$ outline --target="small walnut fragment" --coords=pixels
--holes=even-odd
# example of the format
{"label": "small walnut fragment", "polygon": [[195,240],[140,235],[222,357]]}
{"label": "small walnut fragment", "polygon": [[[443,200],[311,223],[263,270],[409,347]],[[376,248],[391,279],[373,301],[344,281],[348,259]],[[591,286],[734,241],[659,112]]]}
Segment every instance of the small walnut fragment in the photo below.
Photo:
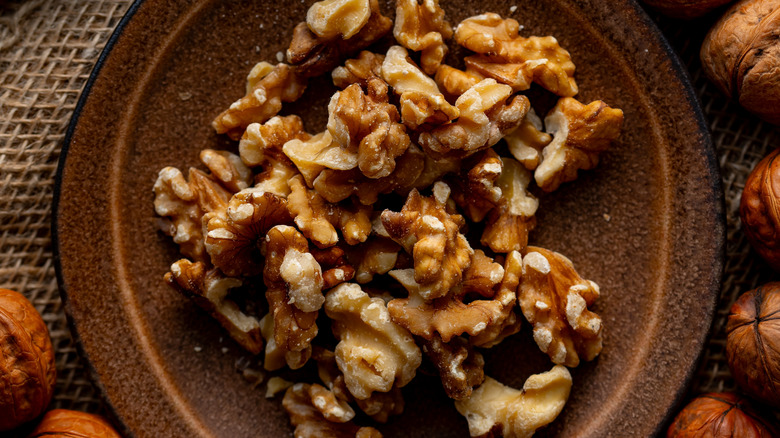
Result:
{"label": "small walnut fragment", "polygon": [[537,83],[558,96],[575,96],[578,90],[574,77],[575,66],[568,51],[561,48],[553,36],[524,38],[518,35],[519,25],[517,21],[512,19],[503,19],[496,13],[487,13],[466,19],[459,24],[455,31],[455,39],[459,44],[481,55],[466,58],[467,67],[483,76],[492,78],[502,83],[510,85],[516,91],[527,90],[532,82]]}
{"label": "small walnut fragment", "polygon": [[513,157],[522,164],[527,169],[532,171],[536,169],[541,161],[542,155],[542,151],[552,140],[552,136],[542,131],[542,121],[531,107],[523,121],[518,128],[508,133],[504,138]]}
{"label": "small walnut fragment", "polygon": [[345,417],[339,412],[340,405],[328,397],[324,397],[326,389],[319,385],[311,385],[298,382],[287,390],[282,402],[284,408],[290,417],[290,421],[295,428],[294,434],[296,438],[319,438],[323,437],[342,438],[381,438],[382,436],[377,430],[369,427],[359,427],[348,421],[341,422],[329,421],[322,411],[328,412],[331,418]]}
{"label": "small walnut fragment", "polygon": [[427,75],[434,75],[448,51],[445,40],[451,38],[453,31],[451,26],[444,18],[445,12],[440,8],[438,0],[422,0],[422,4],[418,4],[418,0],[396,0],[396,16],[394,30],[394,36],[401,45],[410,50],[422,52],[420,56],[422,69]]}
{"label": "small walnut fragment", "polygon": [[352,280],[355,275],[355,269],[349,264],[344,250],[336,246],[323,249],[311,248],[310,250],[314,258],[322,266],[323,290],[329,289],[339,284]]}
{"label": "small walnut fragment", "polygon": [[364,284],[373,280],[375,274],[385,274],[395,267],[401,247],[390,239],[379,236],[370,236],[366,242],[351,249],[347,256],[355,267],[355,281],[360,284]]}
{"label": "small walnut fragment", "polygon": [[559,415],[568,399],[572,383],[571,375],[565,367],[556,364],[550,371],[530,376],[524,383],[521,391],[504,385],[488,376],[479,388],[475,389],[469,398],[455,401],[455,408],[468,420],[470,436],[474,437],[503,436],[509,438],[530,438],[537,429],[550,423]]}
{"label": "small walnut fragment", "polygon": [[362,87],[367,86],[367,80],[374,77],[381,78],[381,68],[384,61],[384,55],[366,51],[361,51],[358,57],[354,59],[347,60],[343,66],[339,66],[332,71],[331,75],[335,86],[341,89],[347,88],[349,85],[358,84]]}
{"label": "small walnut fragment", "polygon": [[445,180],[447,184],[451,189],[452,199],[468,218],[475,222],[480,222],[499,202],[502,198],[502,190],[496,183],[502,173],[503,164],[501,159],[493,149],[488,149],[481,153],[476,154],[465,161],[464,170],[460,174],[448,176]]}
{"label": "small walnut fragment", "polygon": [[485,78],[481,75],[471,70],[462,71],[448,65],[442,64],[437,70],[435,76],[435,81],[440,89],[448,96],[456,99],[479,82]]}
{"label": "small walnut fragment", "polygon": [[225,210],[218,211],[208,220],[205,242],[206,249],[214,266],[221,269],[227,276],[251,276],[259,274],[263,270],[262,247],[268,230],[276,224],[291,224],[292,221],[287,211],[287,200],[271,193],[263,193],[248,189],[234,195]]}
{"label": "small walnut fragment", "polygon": [[375,392],[389,392],[393,386],[402,387],[410,382],[421,362],[421,353],[411,336],[406,330],[392,322],[384,302],[381,298],[370,298],[357,284],[345,283],[330,290],[326,295],[325,312],[332,320],[332,330],[339,341],[335,350],[336,359],[350,393],[357,399],[367,399]]}
{"label": "small walnut fragment", "polygon": [[316,321],[318,312],[325,300],[322,294],[323,281],[321,267],[308,251],[308,242],[303,235],[291,226],[277,225],[270,229],[266,235],[265,256],[265,265],[263,273],[263,280],[267,288],[266,296],[269,306],[269,313],[273,315],[273,336],[277,347],[285,352],[285,358],[289,367],[295,369],[303,365],[311,355],[311,342],[318,332]]}
{"label": "small walnut fragment", "polygon": [[395,160],[409,148],[410,140],[403,124],[399,123],[399,116],[397,108],[389,103],[387,83],[377,77],[367,79],[365,93],[359,84],[353,84],[333,95],[328,107],[329,115],[327,127],[336,143],[344,149],[357,154],[357,165],[361,172],[369,178],[374,179],[389,176],[397,166]]}
{"label": "small walnut fragment", "polygon": [[527,97],[519,95],[510,98],[512,91],[509,86],[497,83],[494,79],[484,79],[465,92],[457,99],[456,104],[460,116],[455,122],[434,128],[428,132],[421,132],[418,142],[425,152],[436,158],[449,155],[466,156],[495,145],[505,134],[519,126],[531,107]]}
{"label": "small walnut fragment", "polygon": [[[294,28],[292,40],[287,51],[287,59],[289,63],[296,66],[296,72],[306,78],[322,75],[329,72],[347,57],[369,46],[389,32],[393,24],[391,19],[382,15],[377,0],[326,0],[312,12],[312,23],[301,22]],[[367,4],[369,14],[366,22],[361,26],[362,19]],[[329,8],[328,4],[346,6],[341,8]],[[328,36],[317,36],[318,32]]]}
{"label": "small walnut fragment", "polygon": [[623,121],[623,110],[612,108],[602,101],[595,101],[585,105],[572,98],[562,98],[544,120],[546,130],[553,135],[553,140],[542,150],[543,158],[541,163],[535,170],[534,177],[539,187],[548,192],[555,190],[563,183],[576,180],[578,170],[590,170],[598,164],[598,155],[609,147],[612,141],[619,136]]}
{"label": "small walnut fragment", "polygon": [[252,172],[242,161],[239,156],[226,151],[219,151],[208,149],[203,149],[200,154],[200,160],[211,170],[211,175],[219,181],[221,185],[233,193],[240,191],[249,187],[252,179]]}
{"label": "small walnut fragment", "polygon": [[409,194],[401,212],[384,211],[381,216],[382,222],[390,237],[404,248],[406,252],[414,256],[414,280],[420,286],[419,293],[423,299],[428,300],[443,297],[460,282],[464,271],[469,267],[473,251],[465,237],[459,230],[465,223],[462,216],[449,214],[434,198],[421,196],[416,189]]}
{"label": "small walnut fragment", "polygon": [[248,126],[239,143],[239,152],[241,159],[247,166],[254,167],[264,165],[270,161],[288,160],[281,149],[290,140],[297,139],[303,141],[309,140],[312,136],[304,131],[303,122],[296,114],[289,116],[275,116],[264,123],[253,123]]}
{"label": "small walnut fragment", "polygon": [[153,189],[155,194],[154,207],[157,214],[165,218],[161,224],[161,230],[166,234],[172,237],[174,242],[178,244],[183,255],[197,261],[206,261],[208,257],[205,251],[202,221],[203,215],[210,212],[220,211],[225,209],[232,194],[210,176],[199,170],[190,167],[189,182],[178,169],[171,167],[164,167],[159,173]]}
{"label": "small walnut fragment", "polygon": [[323,248],[335,245],[339,241],[336,227],[339,227],[346,242],[352,246],[366,240],[372,229],[370,218],[371,210],[370,206],[332,204],[323,199],[317,192],[306,187],[301,176],[295,176],[289,182],[291,189],[287,206],[291,216],[301,231],[319,247]]}
{"label": "small walnut fragment", "polygon": [[298,139],[293,139],[284,144],[282,148],[284,153],[295,165],[306,181],[307,185],[312,186],[314,181],[324,169],[345,170],[354,169],[358,164],[358,158],[357,151],[352,151],[342,148],[333,138],[330,132],[326,130],[306,140]]}
{"label": "small walnut fragment", "polygon": [[600,317],[589,310],[599,295],[599,288],[596,283],[581,278],[570,260],[560,254],[545,249],[529,246],[523,260],[523,277],[518,294],[518,300],[524,316],[534,327],[534,339],[542,351],[548,354],[554,363],[576,368],[581,359],[590,361],[598,355],[602,347],[602,322]]}
{"label": "small walnut fragment", "polygon": [[445,391],[449,397],[458,400],[466,399],[471,396],[473,388],[481,385],[484,379],[484,360],[481,354],[476,351],[463,337],[455,337],[448,343],[443,342],[439,336],[435,336],[430,340],[425,340],[422,344],[422,350],[430,359],[438,370]]}
{"label": "small walnut fragment", "polygon": [[297,100],[304,92],[307,83],[289,65],[281,63],[274,66],[266,62],[261,62],[254,66],[247,79],[247,88],[246,95],[232,104],[229,108],[216,117],[212,123],[213,127],[218,134],[227,134],[232,140],[239,140],[247,127],[252,123],[264,123],[279,112],[282,106],[282,102],[291,102]]}
{"label": "small walnut fragment", "polygon": [[499,253],[506,253],[512,251],[522,251],[528,243],[528,234],[536,225],[535,214],[538,208],[539,202],[528,190],[531,180],[531,173],[518,162],[510,158],[501,158],[503,170],[496,183],[502,194],[497,207],[490,212],[488,219],[480,241],[484,245],[488,246],[493,251]]}
{"label": "small walnut fragment", "polygon": [[438,88],[436,82],[419,69],[415,63],[409,58],[407,50],[400,46],[391,46],[387,53],[382,66],[382,77],[393,89],[394,93],[400,96],[400,110],[403,123],[410,129],[415,130],[421,127],[441,125],[459,117],[459,109],[449,104]]}
{"label": "small walnut fragment", "polygon": [[207,270],[203,262],[192,262],[186,259],[182,259],[171,265],[171,271],[165,274],[164,278],[167,283],[183,295],[191,299],[215,318],[228,332],[235,341],[250,353],[257,354],[262,351],[263,343],[260,325],[257,319],[242,312],[236,303],[227,297],[229,290],[243,285],[242,280],[225,276],[217,269]]}

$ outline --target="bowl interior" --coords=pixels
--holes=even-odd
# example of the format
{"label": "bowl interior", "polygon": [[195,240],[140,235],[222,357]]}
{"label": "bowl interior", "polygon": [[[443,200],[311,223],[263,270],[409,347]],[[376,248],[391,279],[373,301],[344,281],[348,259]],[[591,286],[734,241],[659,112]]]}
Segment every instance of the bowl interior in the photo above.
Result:
{"label": "bowl interior", "polygon": [[[123,427],[138,436],[278,436],[291,430],[279,399],[267,399],[236,371],[257,361],[234,344],[214,320],[163,284],[162,276],[180,255],[171,240],[157,231],[152,189],[160,167],[199,167],[198,152],[205,148],[236,150],[236,144],[214,133],[209,124],[216,114],[243,95],[246,74],[258,60],[274,61],[286,48],[293,26],[303,18],[310,2],[166,1],[148,0],[135,6],[105,54],[74,120],[60,176],[55,227],[61,286],[79,343]],[[554,35],[573,56],[581,101],[600,99],[625,111],[622,137],[602,156],[599,166],[551,194],[542,195],[537,227],[530,242],[568,255],[583,276],[600,284],[602,295],[594,308],[604,319],[604,350],[598,359],[572,370],[574,384],[569,402],[558,420],[538,434],[542,436],[600,436],[632,430],[638,436],[657,432],[680,396],[701,350],[711,319],[722,266],[723,228],[719,178],[706,131],[684,75],[654,27],[633,2],[559,1],[509,3],[490,1],[442,1],[451,24],[488,10],[520,21],[523,35]],[[435,376],[421,374],[404,389],[406,412],[379,428],[387,436],[466,437],[467,423],[455,410]],[[518,335],[486,352],[486,374],[518,389],[529,375],[553,366],[534,344],[527,324]],[[314,79],[300,101],[285,107],[283,113],[301,115],[309,133],[324,129],[327,102],[334,89],[328,78]],[[381,1],[385,13],[394,9]]]}

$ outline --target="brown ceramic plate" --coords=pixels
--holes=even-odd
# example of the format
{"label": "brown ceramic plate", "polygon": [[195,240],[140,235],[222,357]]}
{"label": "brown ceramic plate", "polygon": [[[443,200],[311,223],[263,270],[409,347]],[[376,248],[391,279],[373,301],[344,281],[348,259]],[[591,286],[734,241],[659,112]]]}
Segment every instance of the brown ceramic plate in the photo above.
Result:
{"label": "brown ceramic plate", "polygon": [[[75,336],[99,386],[128,436],[263,437],[289,436],[291,430],[279,399],[267,400],[236,373],[236,361],[246,356],[206,314],[163,284],[162,277],[177,256],[177,248],[155,228],[152,187],[161,166],[195,166],[200,149],[236,147],[211,130],[211,119],[243,93],[245,76],[255,61],[276,59],[277,52],[285,50],[292,28],[305,14],[307,5],[299,1],[220,1],[148,0],[136,3],[119,26],[100,59],[73,117],[60,164],[53,225],[60,285]],[[582,100],[601,99],[625,111],[624,133],[597,168],[542,199],[534,243],[568,254],[584,276],[599,283],[604,294],[596,306],[605,324],[604,350],[598,359],[573,370],[574,388],[562,416],[538,435],[567,437],[646,436],[659,432],[681,399],[707,336],[721,277],[724,223],[720,178],[706,126],[683,69],[656,27],[632,0],[556,0],[529,2],[507,2],[442,1],[452,23],[488,10],[516,18],[525,26],[523,34],[552,34],[573,54]],[[380,428],[387,437],[462,437],[468,434],[465,420],[458,415],[435,378],[421,375],[405,389],[406,413]],[[549,369],[551,364],[534,346],[527,326],[519,335],[488,352],[486,373],[517,388],[529,374]],[[324,106],[333,90],[326,79],[313,83],[302,100],[287,111],[302,114],[311,133],[324,128]]]}

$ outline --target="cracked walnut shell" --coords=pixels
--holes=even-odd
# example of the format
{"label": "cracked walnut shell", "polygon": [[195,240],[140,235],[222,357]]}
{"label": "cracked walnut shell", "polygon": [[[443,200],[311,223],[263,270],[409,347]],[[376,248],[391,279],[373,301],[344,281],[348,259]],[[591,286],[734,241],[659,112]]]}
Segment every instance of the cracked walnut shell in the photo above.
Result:
{"label": "cracked walnut shell", "polygon": [[93,414],[77,411],[61,409],[55,409],[46,413],[42,420],[30,434],[28,438],[84,437],[95,438],[121,438],[108,421],[102,417]]}
{"label": "cracked walnut shell", "polygon": [[481,55],[466,58],[468,68],[480,74],[512,86],[514,91],[527,90],[530,86],[531,82],[535,82],[551,92],[560,96],[575,96],[578,90],[574,77],[575,66],[568,51],[561,48],[554,36],[525,38],[518,35],[519,23],[512,19],[502,19],[500,15],[492,12],[464,19],[455,29],[455,40],[461,45]]}
{"label": "cracked walnut shell", "polygon": [[243,283],[240,279],[225,276],[217,269],[207,270],[203,262],[192,262],[186,259],[181,259],[171,265],[170,272],[165,274],[164,281],[184,296],[190,299],[216,319],[237,343],[250,353],[257,354],[262,351],[263,343],[260,325],[257,319],[242,312],[236,303],[227,297],[230,289],[241,287]]}
{"label": "cracked walnut shell", "polygon": [[736,101],[746,109],[767,121],[776,124],[780,124],[780,74],[778,68],[780,61],[780,46],[777,42],[780,32],[780,0],[744,0],[737,3],[726,12],[708,33],[702,45],[700,55],[704,72],[713,83],[728,97]]}
{"label": "cracked walnut shell", "polygon": [[356,284],[346,282],[329,291],[326,296],[325,311],[332,321],[332,330],[339,341],[335,350],[336,359],[350,393],[357,399],[367,399],[375,392],[389,392],[393,386],[402,387],[411,381],[421,362],[421,353],[408,331],[392,322],[384,301],[380,298],[372,298]]}
{"label": "cracked walnut shell", "polygon": [[504,385],[490,377],[486,377],[484,383],[474,391],[469,398],[455,401],[455,406],[459,413],[465,417],[468,422],[470,435],[474,437],[501,436],[508,438],[530,438],[537,429],[550,423],[558,416],[568,399],[572,383],[571,375],[565,367],[556,364],[550,371],[530,376],[524,383],[522,391]]}
{"label": "cracked walnut shell", "polygon": [[401,212],[384,211],[381,216],[381,220],[389,236],[403,247],[407,253],[412,254],[414,259],[414,279],[420,286],[419,295],[426,300],[443,297],[455,286],[459,283],[463,273],[470,265],[473,251],[465,237],[459,230],[465,223],[462,216],[449,214],[433,197],[422,197],[416,189],[409,194]]}
{"label": "cracked walnut shell", "polygon": [[759,162],[751,172],[746,182],[741,196],[740,207],[740,216],[745,234],[754,249],[776,270],[780,270],[780,209],[777,201],[780,196],[780,190],[777,189],[780,178],[780,162],[778,158],[780,154],[780,149],[776,149]]}
{"label": "cracked walnut shell", "polygon": [[445,12],[440,8],[438,0],[423,0],[420,5],[417,0],[396,0],[396,14],[394,30],[394,36],[399,43],[406,48],[414,51],[421,52],[420,57],[422,70],[429,75],[434,75],[448,51],[445,41],[451,37],[453,32],[451,25],[444,18]]}
{"label": "cracked walnut shell", "polygon": [[56,369],[54,359],[54,352],[47,327],[40,315],[24,295],[14,291],[0,288],[0,431],[8,431],[39,416],[48,406],[53,394],[56,380]]}
{"label": "cracked walnut shell", "polygon": [[518,127],[531,107],[528,98],[521,95],[511,97],[512,91],[509,86],[497,83],[494,79],[484,79],[457,98],[456,105],[460,116],[455,122],[421,133],[418,140],[419,145],[429,154],[436,158],[453,154],[457,156],[466,156],[493,146],[507,133]]}
{"label": "cracked walnut shell", "polygon": [[306,82],[297,75],[293,68],[286,64],[281,63],[274,66],[266,62],[261,62],[254,66],[247,78],[247,88],[245,96],[231,104],[229,108],[216,117],[212,123],[213,127],[218,134],[227,134],[232,140],[239,140],[250,123],[264,123],[278,113],[282,107],[282,102],[292,102],[300,98],[306,87]]}
{"label": "cracked walnut shell", "polygon": [[518,295],[518,300],[524,316],[534,327],[533,336],[539,348],[549,356],[554,363],[572,367],[579,365],[581,359],[589,361],[595,358],[602,349],[602,321],[600,317],[589,310],[599,295],[598,285],[592,281],[582,279],[575,270],[571,261],[560,254],[541,248],[529,246],[523,260],[523,275]]}
{"label": "cracked walnut shell", "polygon": [[600,153],[607,149],[620,134],[623,121],[623,110],[611,108],[602,101],[595,101],[585,105],[572,98],[561,98],[545,119],[544,124],[547,131],[553,135],[553,140],[542,150],[543,160],[535,170],[534,177],[540,188],[547,192],[555,191],[562,183],[576,180],[578,170],[588,170],[594,168],[598,163]]}
{"label": "cracked walnut shell", "polygon": [[408,149],[410,141],[403,124],[399,123],[399,113],[395,106],[388,102],[388,86],[381,78],[375,77],[367,79],[365,93],[359,84],[353,84],[333,95],[328,106],[329,115],[327,128],[336,143],[346,150],[357,152],[357,166],[365,176],[374,179],[389,176],[396,167],[396,159]]}

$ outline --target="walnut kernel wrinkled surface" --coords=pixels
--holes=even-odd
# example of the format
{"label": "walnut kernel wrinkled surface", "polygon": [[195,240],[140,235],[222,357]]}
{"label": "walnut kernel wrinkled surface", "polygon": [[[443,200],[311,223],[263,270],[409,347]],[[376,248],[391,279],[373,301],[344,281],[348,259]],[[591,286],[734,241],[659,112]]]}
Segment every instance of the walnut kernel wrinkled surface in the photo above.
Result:
{"label": "walnut kernel wrinkled surface", "polygon": [[524,383],[522,391],[504,385],[490,377],[486,377],[484,383],[474,391],[469,398],[455,401],[455,407],[468,421],[470,436],[475,437],[495,436],[496,433],[507,438],[530,438],[537,429],[552,422],[562,410],[568,398],[572,383],[571,375],[565,367],[556,364],[550,371],[530,376]]}
{"label": "walnut kernel wrinkled surface", "polygon": [[311,31],[320,38],[331,38],[340,37],[344,39],[348,39],[358,33],[367,22],[371,14],[369,0],[322,0],[311,5],[307,12],[306,23]]}
{"label": "walnut kernel wrinkled surface", "polygon": [[609,147],[612,141],[619,136],[623,120],[623,110],[611,108],[602,101],[595,101],[585,105],[572,98],[561,98],[544,120],[545,129],[553,135],[553,140],[542,150],[543,160],[535,170],[534,177],[539,187],[548,192],[555,190],[559,185],[576,179],[578,170],[590,170],[598,164],[598,155]]}
{"label": "walnut kernel wrinkled surface", "polygon": [[247,88],[246,95],[232,104],[229,108],[216,117],[212,123],[213,127],[218,134],[226,134],[234,140],[239,140],[250,123],[264,123],[279,112],[282,107],[282,102],[291,102],[297,100],[303,93],[306,87],[306,81],[300,78],[289,65],[281,63],[274,66],[266,62],[260,62],[252,70],[247,79]]}
{"label": "walnut kernel wrinkled surface", "polygon": [[277,161],[285,158],[282,148],[288,141],[295,139],[306,141],[312,137],[304,131],[302,120],[297,115],[284,116],[275,116],[264,123],[253,123],[248,126],[239,143],[239,153],[242,161],[248,166],[253,167],[263,165],[269,161]]}
{"label": "walnut kernel wrinkled surface", "polygon": [[421,353],[411,336],[406,330],[392,322],[384,302],[381,298],[371,298],[356,284],[347,283],[330,290],[326,296],[325,311],[332,321],[332,329],[338,341],[335,351],[338,366],[344,375],[345,382],[351,394],[357,399],[367,399],[374,392],[389,392],[393,386],[402,387],[411,381],[421,362]]}
{"label": "walnut kernel wrinkled surface", "polygon": [[[322,390],[315,389],[312,397],[312,385],[302,383],[298,383],[287,389],[282,402],[284,409],[289,414],[290,421],[295,428],[294,437],[299,438],[319,438],[323,437],[342,438],[382,438],[381,434],[373,428],[357,426],[350,422],[338,422],[328,421],[321,411],[324,410],[333,412],[333,406],[326,403],[320,402],[321,406],[314,406],[318,401],[324,399],[316,397],[323,394]],[[324,388],[315,384],[320,388]]]}
{"label": "walnut kernel wrinkled surface", "polygon": [[541,248],[529,246],[523,260],[523,276],[518,295],[518,300],[524,316],[534,327],[534,339],[542,351],[548,354],[554,363],[576,368],[581,360],[590,361],[598,355],[602,347],[602,320],[598,315],[589,310],[599,295],[599,286],[590,280],[583,280],[575,270],[571,261],[560,254]]}
{"label": "walnut kernel wrinkled surface", "polygon": [[514,130],[508,133],[504,138],[507,143],[511,155],[522,164],[527,169],[532,171],[536,169],[541,161],[542,151],[552,140],[552,136],[542,131],[542,121],[531,107],[522,123]]}
{"label": "walnut kernel wrinkled surface", "polygon": [[462,337],[455,337],[448,343],[443,342],[440,337],[436,336],[429,340],[422,341],[422,350],[430,359],[439,372],[443,388],[449,397],[456,400],[461,400],[469,397],[472,393],[473,388],[479,386],[484,381],[484,357],[477,351]]}
{"label": "walnut kernel wrinkled surface", "polygon": [[578,88],[573,77],[575,66],[568,51],[561,48],[554,36],[525,38],[518,35],[520,27],[515,19],[502,19],[500,15],[493,13],[486,13],[468,18],[460,23],[455,30],[455,39],[459,44],[481,55],[467,58],[467,66],[480,74],[511,86],[516,91],[528,89],[532,81],[560,96],[573,96],[577,94]]}
{"label": "walnut kernel wrinkled surface", "polygon": [[336,67],[331,74],[335,86],[342,89],[356,83],[362,86],[366,86],[368,78],[377,77],[381,77],[381,70],[384,59],[384,55],[362,50],[357,58],[346,60],[344,66]]}
{"label": "walnut kernel wrinkled surface", "polygon": [[422,0],[421,4],[416,0],[397,0],[396,5],[396,13],[395,24],[393,32],[396,39],[401,45],[410,50],[421,52],[420,56],[422,70],[429,75],[434,75],[448,51],[445,40],[451,38],[453,31],[451,26],[444,17],[445,13],[441,8],[438,0]]}
{"label": "walnut kernel wrinkled surface", "polygon": [[495,184],[501,191],[501,197],[498,202],[498,206],[490,212],[480,242],[499,254],[513,251],[522,251],[528,243],[528,234],[536,225],[535,214],[538,208],[539,202],[528,190],[532,176],[521,164],[510,158],[502,158],[502,172]]}

